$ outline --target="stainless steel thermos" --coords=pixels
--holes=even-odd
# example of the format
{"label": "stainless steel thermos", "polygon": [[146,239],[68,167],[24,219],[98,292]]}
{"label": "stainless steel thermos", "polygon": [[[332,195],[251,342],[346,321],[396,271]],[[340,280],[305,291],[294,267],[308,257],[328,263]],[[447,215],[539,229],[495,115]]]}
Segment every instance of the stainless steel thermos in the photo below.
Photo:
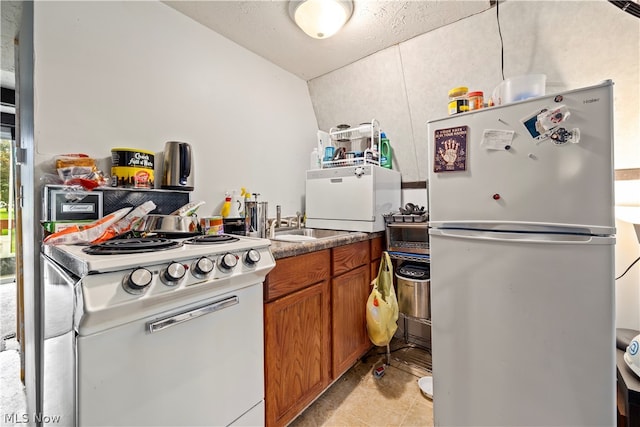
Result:
{"label": "stainless steel thermos", "polygon": [[267,236],[267,218],[268,202],[248,201],[245,203],[245,207],[247,226],[247,235],[255,237],[266,238]]}

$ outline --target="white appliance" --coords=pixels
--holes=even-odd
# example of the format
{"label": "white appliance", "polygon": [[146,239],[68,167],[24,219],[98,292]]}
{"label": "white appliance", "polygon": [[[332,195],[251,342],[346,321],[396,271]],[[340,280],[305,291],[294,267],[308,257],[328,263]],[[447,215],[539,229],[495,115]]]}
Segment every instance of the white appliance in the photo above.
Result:
{"label": "white appliance", "polygon": [[331,229],[370,232],[382,231],[386,228],[383,215],[397,210],[401,203],[401,174],[397,171],[374,165],[368,164],[311,170],[307,171],[306,180],[306,226],[312,228]]}
{"label": "white appliance", "polygon": [[613,82],[607,81],[595,86],[429,121],[429,182],[434,420],[436,426],[615,426],[614,260],[613,129]]}
{"label": "white appliance", "polygon": [[276,263],[269,249],[270,240],[224,235],[208,235],[187,239],[144,238],[107,241],[89,252],[82,246],[45,246],[43,255],[42,333],[38,353],[37,398],[37,413],[60,418],[51,422],[63,425],[91,426],[264,425],[263,316],[263,280]]}

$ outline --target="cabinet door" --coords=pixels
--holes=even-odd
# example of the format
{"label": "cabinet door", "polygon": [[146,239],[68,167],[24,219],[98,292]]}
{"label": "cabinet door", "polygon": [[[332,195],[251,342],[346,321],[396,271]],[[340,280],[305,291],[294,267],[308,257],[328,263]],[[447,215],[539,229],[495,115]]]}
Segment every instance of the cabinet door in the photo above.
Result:
{"label": "cabinet door", "polygon": [[382,237],[378,237],[370,240],[370,252],[371,260],[381,259],[382,253],[384,249],[384,240]]}
{"label": "cabinet door", "polygon": [[370,279],[373,280],[378,275],[381,258],[384,246],[384,241],[382,237],[378,237],[370,240],[371,263],[370,274]]}
{"label": "cabinet door", "polygon": [[349,272],[332,278],[332,311],[333,363],[332,371],[334,379],[338,377],[354,364],[356,360],[372,346],[366,331],[366,303],[369,293],[369,264],[367,263]]}
{"label": "cabinet door", "polygon": [[330,292],[329,281],[326,280],[266,304],[265,305],[265,390],[266,422],[268,426],[284,426],[329,385],[330,379]]}

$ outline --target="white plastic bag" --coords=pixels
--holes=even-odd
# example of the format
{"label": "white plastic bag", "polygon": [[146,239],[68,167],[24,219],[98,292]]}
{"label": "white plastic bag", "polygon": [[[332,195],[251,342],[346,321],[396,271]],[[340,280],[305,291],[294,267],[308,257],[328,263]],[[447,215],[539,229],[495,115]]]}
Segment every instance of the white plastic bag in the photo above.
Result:
{"label": "white plastic bag", "polygon": [[368,299],[366,309],[367,332],[372,343],[378,346],[386,346],[391,340],[397,329],[398,311],[398,305],[393,283],[393,267],[388,253],[385,251],[382,255],[381,265],[377,277],[372,281],[373,289]]}

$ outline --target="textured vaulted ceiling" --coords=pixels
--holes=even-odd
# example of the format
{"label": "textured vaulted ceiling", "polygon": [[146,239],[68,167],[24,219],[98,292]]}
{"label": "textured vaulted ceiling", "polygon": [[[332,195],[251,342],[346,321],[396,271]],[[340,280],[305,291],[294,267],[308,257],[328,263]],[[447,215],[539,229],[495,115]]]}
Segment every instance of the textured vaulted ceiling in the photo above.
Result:
{"label": "textured vaulted ceiling", "polygon": [[[371,54],[442,26],[490,8],[491,0],[422,0],[404,1],[354,0],[354,12],[350,20],[338,34],[328,39],[318,40],[308,37],[293,23],[288,14],[288,1],[272,0],[242,1],[238,0],[226,1],[213,0],[185,1],[163,1],[169,6],[249,50],[305,80],[309,80],[354,62]],[[1,0],[0,5],[2,12],[2,55],[3,85],[12,87],[6,76],[11,80],[15,71],[13,55],[14,41],[19,25],[21,13],[21,1]]]}
{"label": "textured vaulted ceiling", "polygon": [[491,3],[487,0],[458,1],[450,0],[424,0],[402,1],[356,0],[352,17],[342,30],[331,38],[320,40],[310,38],[295,25],[288,14],[288,1],[276,0],[256,1],[163,1],[168,5],[251,51],[306,80],[314,78],[344,66],[383,49],[489,8]]}

